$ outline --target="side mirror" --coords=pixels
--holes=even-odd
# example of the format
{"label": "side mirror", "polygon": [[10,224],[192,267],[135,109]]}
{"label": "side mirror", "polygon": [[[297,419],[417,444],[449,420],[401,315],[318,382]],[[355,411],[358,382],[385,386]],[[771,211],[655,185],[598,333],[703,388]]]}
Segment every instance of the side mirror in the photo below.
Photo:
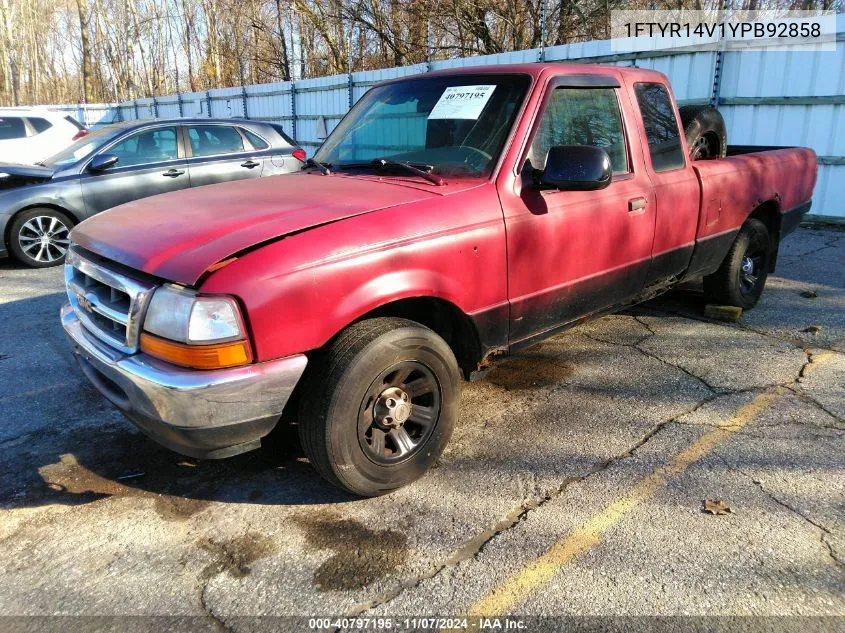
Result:
{"label": "side mirror", "polygon": [[544,189],[575,190],[597,190],[605,188],[610,184],[612,177],[612,167],[610,157],[604,149],[598,147],[585,145],[565,145],[551,147],[547,156],[545,169],[535,171],[534,180],[537,186]]}
{"label": "side mirror", "polygon": [[114,166],[118,162],[119,158],[118,156],[111,154],[101,154],[94,157],[87,168],[91,171],[98,172],[104,171]]}

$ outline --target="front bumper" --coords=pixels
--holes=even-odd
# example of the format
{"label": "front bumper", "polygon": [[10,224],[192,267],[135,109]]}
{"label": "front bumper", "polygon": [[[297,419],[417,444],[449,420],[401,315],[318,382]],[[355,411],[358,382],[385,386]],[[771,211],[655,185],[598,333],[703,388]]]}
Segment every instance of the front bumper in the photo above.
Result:
{"label": "front bumper", "polygon": [[308,362],[303,354],[231,369],[204,371],[180,368],[142,353],[127,355],[107,345],[87,332],[69,305],[65,305],[61,312],[62,324],[70,340],[82,371],[97,390],[143,431],[158,442],[179,453],[200,458],[218,458],[231,456],[258,447],[262,438],[274,428]]}

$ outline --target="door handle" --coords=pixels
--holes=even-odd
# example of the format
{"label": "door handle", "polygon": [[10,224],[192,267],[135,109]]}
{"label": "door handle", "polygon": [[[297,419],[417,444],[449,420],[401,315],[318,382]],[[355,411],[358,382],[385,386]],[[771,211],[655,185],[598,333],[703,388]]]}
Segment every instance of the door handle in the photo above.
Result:
{"label": "door handle", "polygon": [[175,178],[184,174],[184,170],[171,169],[162,173],[163,176],[171,178]]}
{"label": "door handle", "polygon": [[251,169],[260,165],[261,164],[250,159],[245,162],[241,164],[241,166],[246,168]]}
{"label": "door handle", "polygon": [[647,205],[647,199],[643,197],[634,198],[628,201],[628,211],[633,212],[638,211],[644,209]]}

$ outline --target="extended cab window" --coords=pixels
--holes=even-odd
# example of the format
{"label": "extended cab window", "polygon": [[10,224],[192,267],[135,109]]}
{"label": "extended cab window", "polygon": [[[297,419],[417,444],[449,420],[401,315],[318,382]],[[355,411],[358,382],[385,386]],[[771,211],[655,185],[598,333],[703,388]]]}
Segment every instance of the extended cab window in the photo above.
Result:
{"label": "extended cab window", "polygon": [[627,173],[629,169],[625,140],[617,97],[613,88],[573,88],[564,87],[555,89],[550,97],[528,155],[533,168],[544,169],[546,158],[550,147],[560,145],[589,145],[605,149],[610,157],[614,173]]}
{"label": "extended cab window", "polygon": [[653,168],[655,172],[662,172],[682,168],[685,163],[678,124],[670,97],[666,88],[662,84],[654,83],[637,83],[635,87],[635,91],[644,124]]}
{"label": "extended cab window", "polygon": [[244,146],[242,137],[234,127],[226,126],[191,126],[187,128],[192,150],[193,157],[243,152]]}
{"label": "extended cab window", "polygon": [[143,164],[153,163],[178,159],[176,136],[176,128],[169,127],[150,130],[135,134],[119,142],[110,148],[107,153],[118,156],[118,167],[122,167]]}

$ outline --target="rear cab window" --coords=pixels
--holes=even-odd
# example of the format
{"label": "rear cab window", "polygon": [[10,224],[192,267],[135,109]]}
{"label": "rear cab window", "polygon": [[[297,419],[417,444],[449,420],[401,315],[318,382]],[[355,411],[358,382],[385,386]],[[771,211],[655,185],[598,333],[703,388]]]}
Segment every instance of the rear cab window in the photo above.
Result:
{"label": "rear cab window", "polygon": [[559,87],[554,89],[548,100],[528,155],[531,167],[542,170],[545,166],[547,155],[551,147],[563,145],[588,145],[604,149],[610,157],[614,175],[630,173],[626,142],[620,109],[615,88],[607,87],[584,88],[576,87]]}
{"label": "rear cab window", "polygon": [[679,126],[668,91],[664,85],[659,83],[637,83],[634,87],[645,130],[653,171],[662,172],[679,169],[685,167],[685,161]]}

